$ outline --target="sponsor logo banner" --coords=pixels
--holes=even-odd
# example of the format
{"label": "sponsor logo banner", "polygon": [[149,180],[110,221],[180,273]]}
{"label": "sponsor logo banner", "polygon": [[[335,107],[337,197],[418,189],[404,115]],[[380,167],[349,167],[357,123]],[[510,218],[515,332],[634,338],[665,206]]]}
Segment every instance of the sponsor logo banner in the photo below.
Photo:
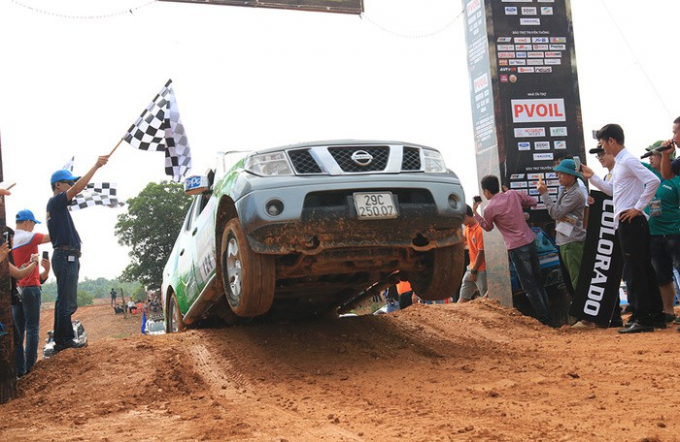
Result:
{"label": "sponsor logo banner", "polygon": [[551,127],[550,129],[550,133],[551,137],[562,137],[567,136],[567,127]]}
{"label": "sponsor logo banner", "polygon": [[551,153],[537,153],[533,154],[533,160],[536,161],[553,161],[554,159],[553,154]]}
{"label": "sponsor logo banner", "polygon": [[566,121],[564,99],[528,99],[524,100],[511,100],[514,123],[547,122]]}
{"label": "sponsor logo banner", "polygon": [[546,132],[544,127],[536,127],[534,128],[514,128],[514,134],[515,138],[524,138],[541,137],[545,137]]}
{"label": "sponsor logo banner", "polygon": [[541,24],[540,19],[541,18],[520,18],[520,25],[529,26],[538,26]]}

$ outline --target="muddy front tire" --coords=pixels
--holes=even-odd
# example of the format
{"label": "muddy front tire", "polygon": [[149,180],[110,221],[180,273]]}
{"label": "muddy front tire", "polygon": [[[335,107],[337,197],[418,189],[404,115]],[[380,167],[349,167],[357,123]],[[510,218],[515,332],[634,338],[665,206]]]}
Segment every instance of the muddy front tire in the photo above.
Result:
{"label": "muddy front tire", "polygon": [[410,278],[410,282],[415,293],[422,299],[430,301],[442,300],[454,296],[460,287],[465,270],[464,263],[464,246],[462,242],[453,246],[438,248],[431,251],[430,262],[429,269],[422,274],[415,274]]}
{"label": "muddy front tire", "polygon": [[176,298],[175,294],[173,293],[168,301],[167,317],[166,324],[166,333],[177,333],[182,331],[185,329],[185,325],[183,322],[182,317]]}
{"label": "muddy front tire", "polygon": [[250,248],[239,220],[235,218],[227,223],[223,232],[221,247],[221,261],[223,280],[226,295],[229,305],[234,313],[241,317],[253,317],[261,315],[269,311],[272,305],[275,289],[275,270],[274,257],[256,253]]}

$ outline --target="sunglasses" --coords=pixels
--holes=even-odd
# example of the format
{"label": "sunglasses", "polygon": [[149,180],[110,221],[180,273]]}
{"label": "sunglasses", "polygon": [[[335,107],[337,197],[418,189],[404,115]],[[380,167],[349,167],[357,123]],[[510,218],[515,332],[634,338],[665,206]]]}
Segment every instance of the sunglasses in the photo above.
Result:
{"label": "sunglasses", "polygon": [[63,180],[59,181],[62,183],[69,184],[71,186],[73,186],[75,183],[75,181],[69,180]]}
{"label": "sunglasses", "polygon": [[603,158],[606,154],[605,152],[597,152],[596,155],[597,158],[599,159]]}

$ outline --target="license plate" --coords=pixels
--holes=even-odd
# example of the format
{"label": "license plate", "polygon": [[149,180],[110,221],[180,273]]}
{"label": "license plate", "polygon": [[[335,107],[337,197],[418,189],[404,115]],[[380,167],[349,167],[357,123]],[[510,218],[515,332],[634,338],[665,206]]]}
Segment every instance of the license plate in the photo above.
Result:
{"label": "license plate", "polygon": [[357,214],[359,219],[386,219],[397,218],[397,208],[394,199],[393,194],[389,192],[385,192],[383,193],[354,193],[354,201]]}

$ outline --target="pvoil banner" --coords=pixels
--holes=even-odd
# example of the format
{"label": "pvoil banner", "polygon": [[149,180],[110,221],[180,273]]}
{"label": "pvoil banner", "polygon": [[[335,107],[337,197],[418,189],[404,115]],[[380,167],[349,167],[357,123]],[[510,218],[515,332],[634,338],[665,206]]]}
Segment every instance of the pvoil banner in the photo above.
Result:
{"label": "pvoil banner", "polygon": [[207,4],[235,6],[259,7],[298,10],[317,11],[335,13],[358,14],[363,13],[363,0],[159,0],[169,2],[180,2],[202,4]]}

